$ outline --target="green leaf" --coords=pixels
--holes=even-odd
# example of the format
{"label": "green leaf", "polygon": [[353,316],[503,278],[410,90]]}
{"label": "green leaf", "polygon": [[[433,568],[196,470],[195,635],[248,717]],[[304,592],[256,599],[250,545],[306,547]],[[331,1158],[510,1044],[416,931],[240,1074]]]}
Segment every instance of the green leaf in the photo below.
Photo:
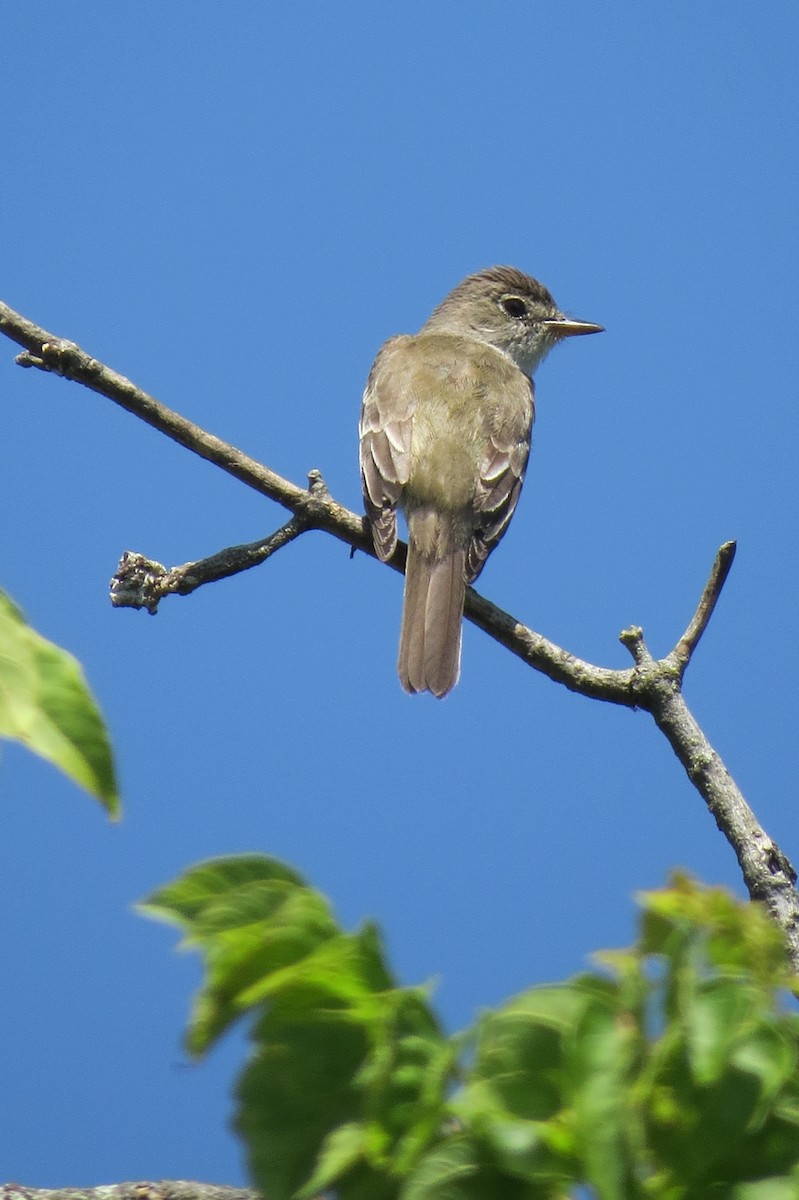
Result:
{"label": "green leaf", "polygon": [[309,1200],[323,1190],[335,1184],[360,1161],[364,1159],[368,1145],[368,1132],[364,1124],[359,1122],[352,1122],[333,1129],[326,1139],[320,1152],[316,1168],[311,1176],[300,1190],[295,1193],[297,1200]]}
{"label": "green leaf", "polygon": [[297,873],[272,859],[248,854],[204,863],[149,896],[140,907],[149,915],[177,924],[184,934],[183,945],[197,948],[205,961],[205,981],[194,1007],[188,1038],[190,1051],[201,1054],[238,1016],[255,1011],[254,1055],[240,1082],[238,1124],[246,1140],[257,1183],[271,1200],[335,1183],[339,1195],[388,1200],[396,1194],[399,1176],[419,1160],[436,1138],[446,1114],[445,1097],[451,1085],[458,1044],[449,1042],[442,1034],[422,988],[397,988],[387,966],[377,930],[369,925],[354,934],[342,933],[324,898],[307,886]]}
{"label": "green leaf", "polygon": [[791,979],[786,948],[781,932],[760,904],[743,904],[727,889],[704,887],[683,873],[674,873],[670,887],[641,894],[639,898],[642,910],[640,951],[645,954],[667,955],[675,965],[689,949],[700,949],[714,969],[727,973],[750,976],[761,985],[770,987],[787,985]]}
{"label": "green leaf", "polygon": [[437,1137],[445,1115],[445,1094],[450,1083],[454,1051],[441,1035],[420,995],[404,988],[371,995],[371,1003],[351,1002],[327,988],[300,977],[273,995],[253,1034],[257,1053],[241,1082],[238,1126],[245,1136],[256,1181],[263,1194],[279,1199],[300,1187],[304,1195],[334,1184],[341,1195],[377,1197],[396,1193],[399,1179],[414,1165]]}
{"label": "green leaf", "polygon": [[549,1186],[556,1182],[561,1185],[578,1182],[581,1177],[575,1146],[570,1114],[545,1122],[525,1120],[487,1110],[472,1125],[473,1132],[487,1150],[496,1168],[511,1178],[540,1186]]}
{"label": "green leaf", "polygon": [[600,1200],[624,1200],[634,1194],[634,1157],[632,1149],[631,1127],[633,1120],[630,1090],[636,1076],[641,1050],[638,1029],[614,1003],[615,997],[596,997],[585,1009],[574,1031],[569,1057],[576,1151],[583,1164],[583,1176],[595,1189]]}
{"label": "green leaf", "polygon": [[565,1200],[570,1194],[559,1179],[531,1183],[508,1175],[495,1164],[477,1139],[466,1134],[455,1133],[429,1153],[407,1179],[400,1193],[400,1200]]}
{"label": "green leaf", "polygon": [[153,893],[138,906],[146,914],[178,924],[184,931],[184,945],[198,947],[205,958],[206,978],[195,1003],[187,1040],[191,1054],[202,1054],[244,1012],[269,995],[300,980],[338,992],[362,994],[363,988],[357,981],[361,950],[340,934],[324,897],[303,884],[301,877],[275,859],[250,855],[213,860],[193,868],[173,883]]}
{"label": "green leaf", "polygon": [[137,906],[139,910],[153,917],[174,923],[189,930],[208,907],[232,894],[238,888],[251,882],[279,882],[292,883],[296,886],[307,886],[299,874],[278,860],[254,854],[231,856],[209,860],[192,867],[175,881],[156,890]]}
{"label": "green leaf", "polygon": [[730,1196],[730,1200],[799,1200],[799,1179],[783,1176],[742,1184],[733,1189]]}
{"label": "green leaf", "polygon": [[581,991],[565,986],[533,989],[516,998],[496,1013],[485,1016],[480,1022],[476,1065],[473,1072],[474,1081],[482,1081],[485,1086],[477,1095],[492,1095],[491,1106],[527,1120],[545,1121],[558,1112],[563,1103],[564,1071],[564,1035],[574,1024],[584,1003]]}
{"label": "green leaf", "polygon": [[23,615],[5,593],[0,592],[0,736],[18,741],[54,765],[101,802],[111,817],[119,816],[119,799],[111,751],[105,726],[79,664],[71,655],[40,636],[25,621]]}
{"label": "green leaf", "polygon": [[421,990],[397,988],[375,997],[375,1008],[368,1021],[369,1055],[356,1080],[363,1093],[363,1112],[382,1135],[381,1153],[372,1159],[392,1173],[402,1174],[415,1164],[436,1138],[448,1114],[447,1099],[456,1070],[461,1040],[444,1037]]}
{"label": "green leaf", "polygon": [[[783,1011],[786,968],[760,909],[681,877],[674,888],[645,896],[640,940],[631,950],[601,956],[610,975],[584,974],[560,986],[534,988],[481,1019],[475,1035],[444,1038],[424,989],[396,987],[375,928],[344,934],[325,901],[295,872],[272,859],[244,856],[201,865],[146,900],[146,912],[176,923],[205,959],[206,982],[193,1015],[192,1048],[204,1049],[237,1015],[254,1012],[253,1053],[239,1086],[237,1126],[245,1138],[256,1185],[272,1200],[309,1199],[323,1189],[345,1200],[564,1200],[582,1186],[600,1200],[766,1200],[790,1197],[799,1161],[799,1018]],[[466,1081],[452,1096],[456,1076]]]}
{"label": "green leaf", "polygon": [[740,1039],[744,1022],[751,1021],[757,1008],[759,992],[739,979],[716,978],[702,982],[684,1006],[682,1014],[690,1065],[695,1078],[700,1083],[710,1084],[718,1080],[726,1067],[734,1045]]}
{"label": "green leaf", "polygon": [[532,989],[481,1020],[475,1064],[465,1088],[452,1102],[455,1110],[490,1151],[491,1159],[503,1173],[540,1188],[568,1180],[577,1182],[580,1177],[568,1091],[570,1085],[569,1044],[594,987],[604,988],[605,980],[582,978],[568,985]]}
{"label": "green leaf", "polygon": [[334,1130],[341,1125],[357,1125],[361,1114],[361,1095],[353,1080],[369,1049],[364,1027],[351,1021],[345,1008],[318,1008],[315,996],[304,996],[298,991],[293,997],[283,997],[259,1022],[255,1031],[257,1050],[237,1086],[238,1106],[235,1124],[245,1140],[254,1183],[269,1200],[287,1200],[314,1176],[323,1146]]}
{"label": "green leaf", "polygon": [[755,1076],[759,1083],[761,1096],[756,1119],[760,1122],[774,1103],[783,1088],[796,1079],[797,1061],[799,1054],[796,1033],[775,1017],[769,1016],[758,1025],[739,1037],[731,1056],[733,1064],[738,1068]]}

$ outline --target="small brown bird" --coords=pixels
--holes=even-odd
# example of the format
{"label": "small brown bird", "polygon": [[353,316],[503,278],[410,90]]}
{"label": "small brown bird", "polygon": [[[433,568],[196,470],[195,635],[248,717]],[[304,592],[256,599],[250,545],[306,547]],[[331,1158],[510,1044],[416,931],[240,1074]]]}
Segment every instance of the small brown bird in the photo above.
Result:
{"label": "small brown bird", "polygon": [[409,532],[398,671],[403,688],[409,692],[429,691],[441,698],[456,684],[460,672],[461,628],[466,586],[475,580],[509,524],[519,496],[527,463],[534,412],[533,372],[552,347],[565,337],[602,331],[602,325],[567,319],[543,285],[514,267],[496,266],[465,278],[442,302],[417,334],[391,337],[379,351],[365,387],[360,424],[360,459],[364,498],[376,552],[383,562],[393,555],[397,542],[397,508],[404,510]]}

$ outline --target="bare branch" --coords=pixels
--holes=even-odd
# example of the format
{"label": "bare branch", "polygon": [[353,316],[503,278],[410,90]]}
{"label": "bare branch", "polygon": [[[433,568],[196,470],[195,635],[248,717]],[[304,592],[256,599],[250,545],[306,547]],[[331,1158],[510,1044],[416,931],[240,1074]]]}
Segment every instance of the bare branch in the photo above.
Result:
{"label": "bare branch", "polygon": [[465,616],[495,640],[536,670],[570,690],[590,698],[634,708],[641,704],[635,689],[635,671],[631,669],[615,669],[600,667],[578,658],[528,627],[483,597],[474,588],[467,588]]}
{"label": "bare branch", "polygon": [[27,1187],[14,1182],[0,1186],[0,1200],[260,1200],[260,1195],[256,1190],[203,1183],[172,1180],[153,1182],[131,1182],[82,1188],[71,1188],[52,1189]]}
{"label": "bare branch", "polygon": [[685,669],[712,615],[734,560],[736,549],[736,541],[728,541],[722,545],[717,553],[709,578],[691,622],[671,653],[669,658],[679,666],[682,674]]}
{"label": "bare branch", "polygon": [[[717,754],[690,713],[681,692],[682,677],[713,612],[735,555],[734,541],[721,546],[693,618],[670,654],[660,661],[651,657],[641,627],[631,626],[619,635],[636,664],[625,670],[602,668],[578,659],[502,611],[471,588],[467,590],[465,616],[532,667],[579,695],[650,712],[736,853],[751,898],[763,901],[784,933],[794,967],[799,971],[799,897],[794,887],[796,875],[789,861],[763,830]],[[337,504],[330,496],[318,471],[310,472],[306,491],[170,410],[70,342],[53,337],[0,302],[0,330],[26,349],[17,361],[74,380],[107,397],[178,442],[293,512],[291,521],[260,542],[225,549],[207,559],[168,570],[141,555],[126,554],[112,584],[112,602],[118,606],[144,607],[153,613],[166,594],[187,594],[201,585],[256,565],[309,529],[322,529],[350,546],[375,556],[365,519]],[[404,571],[406,547],[400,543],[388,566]]]}
{"label": "bare branch", "polygon": [[251,543],[228,547],[204,559],[168,569],[162,565],[135,552],[125,551],[111,581],[110,594],[112,605],[119,607],[145,608],[153,616],[161,599],[170,594],[188,595],[201,586],[236,574],[261,564],[277,551],[297,538],[308,527],[298,515],[265,539]]}
{"label": "bare branch", "polygon": [[[688,707],[681,690],[682,675],[687,661],[681,662],[674,653],[661,660],[655,660],[648,651],[641,628],[633,627],[622,633],[621,638],[635,659],[636,688],[640,706],[650,713],[682,764],[692,784],[703,798],[718,827],[733,848],[751,899],[763,902],[782,931],[793,967],[799,971],[799,896],[794,886],[797,876],[792,864],[761,826],[720,757],[702,731]],[[732,543],[727,543],[718,553],[710,579],[689,630],[704,617],[702,628],[711,614],[703,615],[703,608],[714,581],[720,577],[719,565]],[[711,610],[730,565],[715,588],[715,596],[706,602]]]}
{"label": "bare branch", "polygon": [[736,855],[751,899],[763,902],[783,933],[793,968],[799,972],[799,897],[794,886],[797,876],[791,862],[761,826],[723,762],[702,731],[689,709],[679,687],[667,682],[667,673],[664,669],[664,678],[652,690],[651,714],[685,769],[692,783],[702,796],[718,827],[730,843]]}
{"label": "bare branch", "polygon": [[125,378],[89,355],[74,343],[57,337],[37,326],[0,301],[0,331],[27,350],[16,358],[20,365],[48,371],[79,383],[109,399],[204,459],[215,464],[261,494],[294,511],[304,506],[308,523],[323,528],[366,551],[370,551],[370,542],[364,529],[363,520],[329,499],[299,487],[170,409]]}
{"label": "bare branch", "polygon": [[169,569],[137,552],[125,551],[110,584],[110,597],[113,607],[145,608],[154,616],[161,600],[169,594],[188,595],[201,586],[231,576],[259,565],[311,527],[314,504],[331,499],[320,472],[314,469],[308,474],[309,488],[292,519],[269,536],[255,542],[228,547],[202,560],[190,562]]}

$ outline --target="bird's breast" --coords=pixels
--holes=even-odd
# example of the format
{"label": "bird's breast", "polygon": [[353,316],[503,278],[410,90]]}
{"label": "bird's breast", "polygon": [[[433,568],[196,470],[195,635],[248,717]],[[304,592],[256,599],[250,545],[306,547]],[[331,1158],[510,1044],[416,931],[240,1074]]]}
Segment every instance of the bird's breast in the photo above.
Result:
{"label": "bird's breast", "polygon": [[499,350],[462,336],[430,333],[409,338],[406,386],[410,388],[414,399],[413,408],[410,476],[406,489],[406,503],[452,510],[471,508],[482,467],[490,453],[493,438],[509,444],[527,439],[532,421],[532,393],[530,382]]}

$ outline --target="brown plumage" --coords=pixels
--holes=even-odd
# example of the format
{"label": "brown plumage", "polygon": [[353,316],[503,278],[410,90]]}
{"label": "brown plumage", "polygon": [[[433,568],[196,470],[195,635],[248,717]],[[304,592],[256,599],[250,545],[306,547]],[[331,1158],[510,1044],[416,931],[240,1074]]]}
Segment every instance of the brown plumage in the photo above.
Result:
{"label": "brown plumage", "polygon": [[465,279],[439,306],[417,335],[393,337],[379,351],[365,388],[360,425],[360,454],[364,498],[377,556],[386,561],[393,555],[397,541],[397,509],[402,507],[408,523],[409,538],[398,668],[401,684],[409,693],[428,690],[439,698],[451,690],[459,677],[462,616],[466,586],[474,581],[508,526],[519,496],[527,462],[534,411],[533,369],[552,345],[567,333],[592,332],[600,327],[566,320],[543,285],[513,268],[497,267]]}

